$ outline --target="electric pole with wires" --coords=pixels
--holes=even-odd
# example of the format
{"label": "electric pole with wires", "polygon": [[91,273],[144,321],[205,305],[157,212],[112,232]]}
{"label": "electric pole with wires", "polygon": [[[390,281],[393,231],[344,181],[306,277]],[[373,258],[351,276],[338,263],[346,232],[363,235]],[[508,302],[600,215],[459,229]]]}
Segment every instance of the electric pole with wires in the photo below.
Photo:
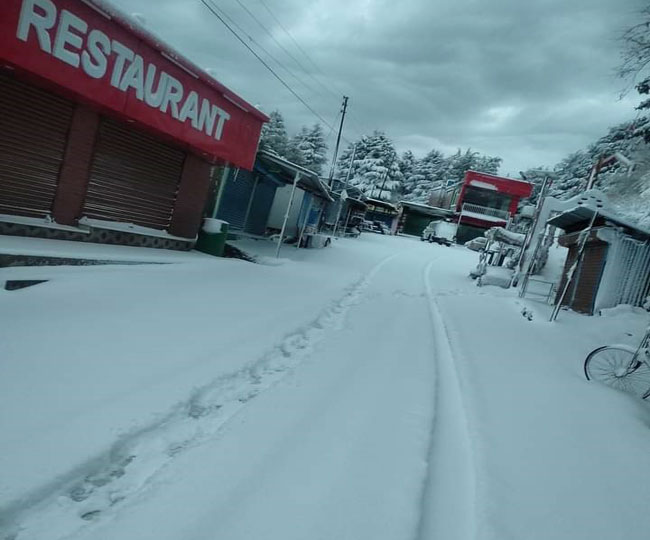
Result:
{"label": "electric pole with wires", "polygon": [[347,96],[343,96],[343,100],[341,112],[341,119],[338,132],[331,166],[328,181],[328,186],[331,187],[333,182],[333,178],[335,166],[339,148],[342,132],[348,101],[349,98]]}

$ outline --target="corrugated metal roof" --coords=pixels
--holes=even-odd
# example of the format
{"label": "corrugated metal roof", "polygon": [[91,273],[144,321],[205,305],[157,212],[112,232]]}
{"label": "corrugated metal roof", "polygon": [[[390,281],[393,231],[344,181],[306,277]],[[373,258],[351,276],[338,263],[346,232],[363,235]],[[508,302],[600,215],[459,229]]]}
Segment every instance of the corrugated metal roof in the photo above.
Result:
{"label": "corrugated metal roof", "polygon": [[[581,205],[555,216],[547,221],[547,224],[552,225],[565,230],[583,224],[588,224],[596,210],[588,206]],[[646,236],[650,236],[650,231],[630,222],[608,210],[600,208],[597,210],[598,216],[605,220],[628,229],[639,234]]]}
{"label": "corrugated metal roof", "polygon": [[400,201],[400,203],[403,207],[415,209],[420,211],[426,215],[436,216],[453,215],[454,211],[450,209],[447,209],[409,201]]}
{"label": "corrugated metal roof", "polygon": [[263,165],[266,169],[278,179],[288,184],[292,183],[296,173],[300,173],[300,178],[297,185],[302,189],[312,193],[331,202],[334,200],[331,196],[327,187],[320,179],[317,173],[287,160],[284,158],[274,153],[263,150],[257,153],[257,158]]}

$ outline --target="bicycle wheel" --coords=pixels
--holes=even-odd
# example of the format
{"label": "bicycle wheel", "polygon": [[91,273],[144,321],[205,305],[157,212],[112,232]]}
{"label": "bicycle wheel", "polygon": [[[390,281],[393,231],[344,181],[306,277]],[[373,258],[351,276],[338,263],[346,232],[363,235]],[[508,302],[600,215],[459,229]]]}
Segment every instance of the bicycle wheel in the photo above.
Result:
{"label": "bicycle wheel", "polygon": [[635,359],[634,354],[636,350],[622,346],[605,346],[591,352],[587,357],[584,364],[584,371],[587,379],[600,382],[617,389],[622,390],[642,398],[647,397],[650,386],[650,369],[646,363]]}

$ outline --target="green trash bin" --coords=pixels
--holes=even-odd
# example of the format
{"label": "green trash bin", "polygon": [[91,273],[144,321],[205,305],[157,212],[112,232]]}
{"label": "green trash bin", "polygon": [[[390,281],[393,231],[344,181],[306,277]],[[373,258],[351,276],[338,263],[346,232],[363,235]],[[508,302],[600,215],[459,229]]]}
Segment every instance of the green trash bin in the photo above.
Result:
{"label": "green trash bin", "polygon": [[205,218],[203,224],[201,231],[199,233],[195,249],[204,253],[215,256],[222,256],[223,254],[228,232],[228,223],[222,220],[211,218]]}

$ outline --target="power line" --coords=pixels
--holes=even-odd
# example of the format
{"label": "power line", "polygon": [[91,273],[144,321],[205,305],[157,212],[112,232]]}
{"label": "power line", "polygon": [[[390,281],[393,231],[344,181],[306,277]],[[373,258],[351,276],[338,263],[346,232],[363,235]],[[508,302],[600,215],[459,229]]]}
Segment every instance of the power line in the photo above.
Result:
{"label": "power line", "polygon": [[[297,49],[323,77],[328,77],[314,61],[306,51],[300,45],[288,29],[283,24],[279,17],[278,18],[272,10],[264,0],[257,0],[266,10],[273,19],[289,38],[293,43]],[[334,89],[341,95],[338,95],[331,89],[318,79],[305,70],[305,73],[324,89],[329,94],[338,100],[343,93],[338,90],[340,89]],[[367,126],[362,125],[360,129],[358,122],[355,121],[356,115],[355,118],[351,118],[353,126],[357,132],[358,136],[362,136],[364,132],[369,134],[374,130],[370,130]],[[355,115],[350,115],[351,117]]]}
{"label": "power line", "polygon": [[[325,77],[327,76],[304,50],[298,43],[288,29],[283,25],[281,21],[273,12],[264,0],[258,0],[274,20],[287,35],[296,47],[318,72]],[[314,81],[325,89],[329,93],[338,100],[340,99],[341,91],[338,95],[308,72],[306,72]]]}
{"label": "power line", "polygon": [[246,42],[224,19],[219,13],[220,9],[210,0],[200,0],[203,5],[215,16],[216,16],[223,25],[248,49],[250,53],[254,55],[275,78],[313,114],[324,124],[331,129],[334,129],[332,125],[310,106],[296,91],[278,75],[276,71],[262,58],[258,55],[256,51],[249,46]]}
{"label": "power line", "polygon": [[276,58],[264,47],[259,43],[221,7],[220,7],[212,0],[213,7],[219,11],[223,17],[254,45],[264,53],[297,82],[304,86],[308,91],[313,92],[313,89],[298,77],[280,61]]}
{"label": "power line", "polygon": [[[306,74],[310,75],[306,67],[287,49],[282,45],[269,29],[268,27],[264,25],[248,7],[240,0],[235,0],[239,5],[265,32],[273,41],[298,67],[301,70]],[[314,89],[308,86],[304,82],[300,81],[311,91],[317,93]]]}

